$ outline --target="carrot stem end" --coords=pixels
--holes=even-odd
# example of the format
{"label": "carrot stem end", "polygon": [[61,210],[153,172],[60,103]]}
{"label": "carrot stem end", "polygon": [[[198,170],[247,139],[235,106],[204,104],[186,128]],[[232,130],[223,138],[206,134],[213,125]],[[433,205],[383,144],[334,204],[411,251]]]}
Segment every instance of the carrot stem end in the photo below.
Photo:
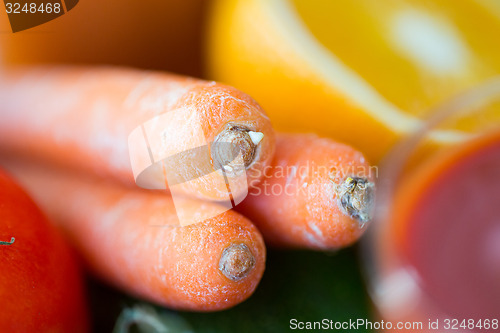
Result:
{"label": "carrot stem end", "polygon": [[247,245],[239,243],[240,244],[233,244],[228,247],[224,249],[219,262],[219,269],[225,277],[235,282],[244,279],[251,272],[255,265],[255,258],[250,250]]}
{"label": "carrot stem end", "polygon": [[343,213],[358,221],[360,228],[364,227],[372,218],[372,211],[374,199],[374,184],[365,178],[357,177],[347,177],[341,184],[336,187],[337,199],[337,204]]}

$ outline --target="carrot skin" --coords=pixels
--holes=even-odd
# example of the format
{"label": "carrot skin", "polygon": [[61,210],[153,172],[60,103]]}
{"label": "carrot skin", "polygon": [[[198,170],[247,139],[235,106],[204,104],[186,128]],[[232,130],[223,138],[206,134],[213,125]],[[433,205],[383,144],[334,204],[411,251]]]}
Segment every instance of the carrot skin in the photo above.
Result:
{"label": "carrot skin", "polygon": [[[63,231],[76,247],[91,270],[108,282],[134,295],[173,309],[195,311],[216,311],[231,307],[247,299],[254,291],[262,277],[265,265],[265,246],[259,231],[243,216],[231,210],[203,222],[183,227],[178,226],[175,209],[169,196],[154,191],[132,190],[94,179],[87,179],[62,172],[16,163],[7,165],[30,192],[39,204]],[[215,203],[202,202],[192,199],[185,199],[181,204],[187,209],[199,211],[210,210]],[[235,246],[244,250],[233,253],[228,259],[222,253]],[[224,271],[219,268],[226,267]]]}
{"label": "carrot skin", "polygon": [[[117,179],[130,186],[135,186],[129,150],[129,135],[143,124],[173,111],[182,111],[174,123],[160,124],[158,130],[159,137],[148,143],[155,154],[155,163],[163,158],[198,146],[209,145],[231,125],[237,125],[249,131],[263,133],[264,137],[253,149],[253,162],[248,167],[247,179],[249,184],[259,180],[252,177],[254,168],[268,166],[274,151],[274,134],[270,123],[265,113],[253,99],[238,90],[221,84],[164,73],[111,67],[35,67],[6,71],[0,80],[0,116],[0,150],[7,154],[29,156],[79,170]],[[191,184],[181,184],[181,191],[203,199],[222,200],[227,198],[226,184],[213,178],[194,179]],[[165,177],[159,168],[151,180],[155,188],[165,188]],[[210,149],[206,150],[207,163],[214,164]],[[181,160],[172,169],[188,169]]]}
{"label": "carrot skin", "polygon": [[[308,134],[279,134],[277,137],[276,152],[271,166],[265,169],[264,177],[260,183],[250,189],[249,194],[236,209],[252,220],[262,232],[267,244],[278,247],[323,250],[333,250],[353,244],[364,232],[364,222],[344,211],[339,201],[340,194],[339,190],[348,177],[364,179],[372,186],[373,176],[372,170],[362,154],[349,146]],[[366,196],[364,203],[368,211],[373,199]]]}

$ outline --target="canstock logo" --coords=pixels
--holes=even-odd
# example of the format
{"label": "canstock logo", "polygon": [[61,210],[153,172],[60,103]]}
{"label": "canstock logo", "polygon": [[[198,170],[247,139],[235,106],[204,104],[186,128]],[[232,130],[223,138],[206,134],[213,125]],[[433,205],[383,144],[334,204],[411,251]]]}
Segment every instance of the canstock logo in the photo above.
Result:
{"label": "canstock logo", "polygon": [[[172,197],[180,225],[186,225],[200,222],[220,214],[230,209],[242,201],[248,195],[248,187],[243,156],[238,147],[231,143],[223,142],[207,142],[205,135],[196,110],[184,109],[177,109],[152,118],[133,130],[128,137],[128,145],[133,173],[137,185],[146,189],[169,189]],[[192,206],[187,207],[183,198],[188,195],[202,199],[216,199],[217,203],[207,204],[200,200],[200,205],[206,205],[203,209],[193,211]],[[213,164],[211,154],[215,151],[226,151],[230,157],[221,165]]]}
{"label": "canstock logo", "polygon": [[3,0],[10,24],[13,32],[17,32],[32,28],[50,21],[58,17],[63,15],[75,7],[79,0],[16,0]]}

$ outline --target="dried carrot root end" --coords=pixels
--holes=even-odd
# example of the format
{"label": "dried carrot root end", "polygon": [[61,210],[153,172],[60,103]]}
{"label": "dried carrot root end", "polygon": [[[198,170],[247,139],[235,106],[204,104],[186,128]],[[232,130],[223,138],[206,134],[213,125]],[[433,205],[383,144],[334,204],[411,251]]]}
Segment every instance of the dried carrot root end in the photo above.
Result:
{"label": "dried carrot root end", "polygon": [[260,132],[255,132],[241,125],[228,124],[216,137],[212,146],[212,157],[214,165],[217,169],[221,167],[225,169],[230,168],[229,165],[241,152],[245,168],[248,168],[254,161],[258,152],[258,147],[264,136],[264,134]]}
{"label": "dried carrot root end", "polygon": [[250,250],[247,245],[240,243],[235,243],[224,249],[219,262],[219,269],[225,277],[233,281],[238,281],[246,277],[255,266],[255,258]]}
{"label": "dried carrot root end", "polygon": [[336,186],[337,200],[337,205],[343,213],[358,221],[361,228],[365,226],[365,224],[371,220],[372,216],[372,211],[374,199],[374,183],[362,177],[346,177],[344,181],[339,185]]}

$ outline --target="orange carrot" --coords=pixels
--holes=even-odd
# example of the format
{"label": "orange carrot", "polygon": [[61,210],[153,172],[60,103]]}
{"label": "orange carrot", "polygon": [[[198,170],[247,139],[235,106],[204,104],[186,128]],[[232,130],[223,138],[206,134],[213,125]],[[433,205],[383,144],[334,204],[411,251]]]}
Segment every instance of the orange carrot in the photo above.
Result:
{"label": "orange carrot", "polygon": [[[246,182],[237,189],[231,188],[233,196],[246,193],[248,185],[256,181],[257,169],[267,166],[274,152],[274,134],[267,116],[255,101],[240,91],[221,84],[168,74],[120,68],[41,67],[6,71],[0,80],[0,116],[0,150],[7,154],[28,155],[85,171],[118,179],[129,185],[134,184],[133,170],[143,188],[166,189],[166,181],[176,185],[179,191],[205,199],[228,200],[228,187],[220,169],[236,157],[235,149],[241,151],[240,162],[248,170]],[[230,182],[236,175],[225,173]]]}
{"label": "orange carrot", "polygon": [[271,167],[265,168],[265,176],[258,185],[251,188],[248,196],[237,209],[252,220],[262,232],[267,242],[275,246],[326,250],[335,249],[351,244],[360,237],[364,230],[363,225],[370,220],[372,197],[374,187],[372,171],[362,154],[348,146],[312,135],[296,134],[282,134],[277,137],[276,153]]}
{"label": "orange carrot", "polygon": [[[253,293],[263,274],[265,263],[265,246],[258,230],[243,216],[231,210],[199,223],[183,227],[178,226],[175,209],[169,196],[152,191],[140,190],[131,190],[95,179],[86,179],[59,171],[19,163],[7,165],[8,169],[17,176],[45,211],[70,239],[92,271],[112,284],[132,294],[171,308],[195,311],[213,311],[229,308],[245,300]],[[185,210],[201,213],[212,210],[216,204],[188,199],[182,201]]]}

